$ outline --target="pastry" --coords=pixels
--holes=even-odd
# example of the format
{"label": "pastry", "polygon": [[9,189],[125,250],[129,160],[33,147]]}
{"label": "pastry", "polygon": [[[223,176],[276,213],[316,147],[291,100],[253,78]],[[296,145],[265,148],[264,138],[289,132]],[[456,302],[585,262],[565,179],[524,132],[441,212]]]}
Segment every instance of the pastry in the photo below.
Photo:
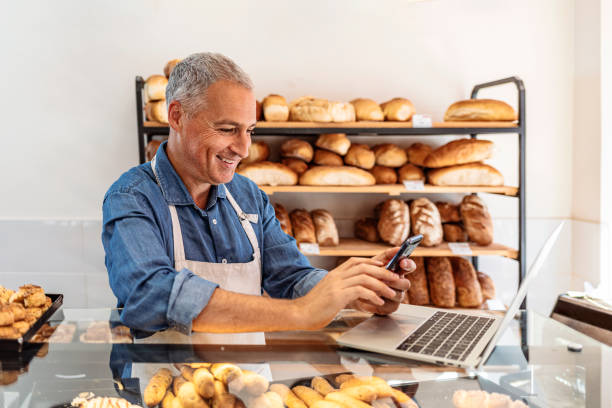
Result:
{"label": "pastry", "polygon": [[372,149],[375,154],[375,160],[377,165],[397,168],[402,166],[408,161],[407,156],[405,151],[396,145],[388,143],[376,145]]}
{"label": "pastry", "polygon": [[309,212],[303,209],[295,209],[290,214],[290,218],[294,235],[298,245],[301,243],[317,243],[315,228],[313,220]]}
{"label": "pastry", "polygon": [[425,159],[425,166],[431,168],[438,168],[483,161],[492,157],[494,145],[491,141],[479,139],[458,139],[450,142],[432,151]]}
{"label": "pastry", "polygon": [[351,145],[351,141],[347,138],[345,134],[341,133],[336,133],[332,134],[320,134],[315,143],[317,147],[331,151],[342,156],[346,155]]}
{"label": "pastry", "polygon": [[249,152],[247,157],[241,160],[240,165],[241,165],[268,160],[270,153],[270,149],[267,143],[261,141],[257,141],[250,144]]}
{"label": "pastry", "polygon": [[0,326],[9,326],[13,324],[15,320],[14,317],[13,313],[10,307],[8,306],[0,306]]}
{"label": "pastry", "polygon": [[237,170],[237,174],[239,174],[250,179],[258,185],[269,185],[273,186],[280,185],[293,185],[297,184],[298,176],[295,172],[288,167],[280,163],[277,163],[264,161],[248,164]]}
{"label": "pastry", "polygon": [[9,311],[13,314],[14,320],[15,322],[20,321],[25,319],[26,315],[25,309],[22,304],[16,303],[12,303],[7,306]]}
{"label": "pastry", "polygon": [[380,106],[374,101],[370,99],[360,98],[352,100],[350,103],[354,106],[357,121],[384,121],[384,114]]}
{"label": "pastry", "polygon": [[316,166],[309,169],[300,176],[299,183],[301,185],[333,185],[340,186],[363,185],[375,185],[375,179],[369,172],[355,167],[345,166]]}
{"label": "pastry", "polygon": [[161,123],[168,124],[168,113],[165,99],[158,101],[150,101],[146,103],[145,108],[145,113],[147,120]]}
{"label": "pastry", "polygon": [[376,180],[376,184],[396,184],[397,180],[397,175],[396,171],[392,168],[383,166],[374,166],[370,171]]}
{"label": "pastry", "polygon": [[165,99],[165,94],[168,81],[166,77],[161,75],[151,75],[145,82],[144,87],[145,101],[156,101]]}
{"label": "pastry", "polygon": [[449,242],[468,242],[468,238],[467,234],[463,228],[460,224],[449,223],[445,223],[443,226],[444,241]]}
{"label": "pastry", "polygon": [[442,223],[455,222],[461,222],[461,218],[459,212],[459,206],[448,202],[444,202],[438,201],[440,202],[436,202],[436,205],[440,214]]}
{"label": "pastry", "polygon": [[361,218],[356,221],[354,227],[354,233],[355,237],[370,242],[378,242],[380,239],[377,228],[377,220],[373,218]]}
{"label": "pastry", "polygon": [[21,337],[21,335],[18,330],[13,327],[12,326],[12,322],[11,325],[5,326],[0,326],[0,339],[16,339],[20,337]]}
{"label": "pastry", "polygon": [[495,287],[493,281],[490,276],[486,274],[481,272],[477,272],[477,276],[481,289],[484,301],[495,298]]}
{"label": "pastry", "polygon": [[479,307],[483,302],[483,298],[480,285],[475,271],[471,263],[465,259],[460,257],[452,257],[451,260],[456,291],[456,298],[457,304],[461,307]]}
{"label": "pastry", "polygon": [[283,231],[288,235],[293,236],[292,225],[287,210],[279,202],[274,204],[275,215],[278,220]]}
{"label": "pastry", "polygon": [[412,229],[412,233],[415,235],[420,234],[424,236],[420,245],[427,247],[439,245],[442,241],[443,235],[442,225],[440,219],[440,215],[436,206],[428,199],[423,197],[413,200],[410,204],[410,214]]}
{"label": "pastry", "polygon": [[431,303],[435,306],[449,308],[454,307],[456,302],[456,297],[454,279],[451,263],[447,257],[428,257],[425,258],[429,289]]}
{"label": "pastry", "polygon": [[335,153],[325,150],[317,149],[314,154],[314,158],[313,160],[314,164],[328,166],[343,166],[344,164],[341,156]]}
{"label": "pastry", "polygon": [[513,108],[503,101],[488,99],[470,99],[453,103],[447,110],[444,117],[444,121],[513,121],[517,120],[517,115]]}
{"label": "pastry", "polygon": [[289,108],[286,101],[284,97],[277,95],[272,94],[263,99],[262,105],[263,115],[266,121],[287,121],[289,117]]}
{"label": "pastry", "polygon": [[296,158],[309,162],[312,160],[314,152],[312,146],[307,142],[303,140],[297,139],[290,139],[282,143],[281,148],[281,153],[282,157]]}
{"label": "pastry", "polygon": [[300,175],[304,173],[308,168],[308,164],[302,160],[301,159],[291,158],[283,158],[281,161],[283,165],[287,166],[297,174]]}
{"label": "pastry", "polygon": [[416,268],[414,272],[410,273],[405,276],[409,280],[411,284],[408,290],[408,295],[410,304],[419,305],[425,305],[430,303],[429,296],[429,291],[427,281],[427,276],[425,268],[425,262],[423,257],[412,257],[411,259],[415,262]]}
{"label": "pastry", "polygon": [[425,176],[422,169],[412,164],[407,163],[398,170],[398,180],[401,184],[402,182],[407,181],[425,180]]}
{"label": "pastry", "polygon": [[407,204],[401,200],[395,199],[389,199],[384,202],[380,210],[380,215],[377,226],[378,231],[380,236],[383,241],[395,246],[399,246],[405,241],[409,234],[410,230],[410,223],[409,210]]}
{"label": "pastry", "polygon": [[163,71],[166,78],[169,78],[175,66],[180,62],[181,62],[181,59],[172,59],[165,64]]}
{"label": "pastry", "polygon": [[42,292],[36,292],[31,294],[24,298],[24,306],[27,308],[39,307],[44,306],[46,301],[46,297],[44,293]]}
{"label": "pastry", "polygon": [[429,183],[433,185],[462,186],[500,186],[504,184],[504,179],[500,172],[491,166],[481,163],[470,163],[466,164],[435,169],[428,170],[428,177]]}
{"label": "pastry", "polygon": [[20,335],[22,335],[26,333],[30,327],[30,324],[23,320],[21,321],[15,321],[12,325],[13,328],[17,330]]}
{"label": "pastry", "polygon": [[337,229],[333,217],[328,211],[322,209],[318,209],[311,212],[312,219],[315,227],[316,237],[317,241],[320,246],[337,246],[339,243],[339,238]]}
{"label": "pastry", "polygon": [[480,245],[486,246],[493,242],[493,225],[491,217],[485,204],[477,195],[469,195],[464,197],[460,206],[460,212],[464,227],[470,240]]}
{"label": "pastry", "polygon": [[415,112],[414,106],[410,100],[403,98],[394,98],[380,105],[383,111],[384,116],[386,121],[409,121],[412,117]]}
{"label": "pastry", "polygon": [[347,153],[344,159],[346,165],[359,167],[365,169],[371,169],[375,164],[376,159],[375,154],[368,146],[361,144],[352,144]]}
{"label": "pastry", "polygon": [[419,166],[424,167],[425,165],[425,160],[429,154],[433,151],[433,148],[429,145],[417,142],[413,144],[405,150],[408,158],[409,163]]}

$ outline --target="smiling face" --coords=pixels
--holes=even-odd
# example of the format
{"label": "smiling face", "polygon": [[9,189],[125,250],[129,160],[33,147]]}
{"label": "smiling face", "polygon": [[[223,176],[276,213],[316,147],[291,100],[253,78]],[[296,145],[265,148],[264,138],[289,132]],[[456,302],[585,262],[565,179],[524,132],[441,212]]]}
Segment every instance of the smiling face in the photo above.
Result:
{"label": "smiling face", "polygon": [[178,102],[172,102],[169,111],[169,121],[173,131],[168,143],[168,155],[173,165],[191,192],[193,185],[201,187],[226,183],[232,180],[236,167],[240,160],[248,156],[248,150],[251,143],[251,135],[256,123],[256,102],[252,91],[236,83],[222,80],[215,83],[208,88],[206,94],[206,104],[203,109],[189,116],[185,115]]}

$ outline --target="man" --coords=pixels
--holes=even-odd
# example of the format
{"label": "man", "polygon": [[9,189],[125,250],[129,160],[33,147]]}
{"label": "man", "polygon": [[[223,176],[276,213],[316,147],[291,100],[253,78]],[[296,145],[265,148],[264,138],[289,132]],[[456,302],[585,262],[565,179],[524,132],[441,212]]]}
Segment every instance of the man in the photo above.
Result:
{"label": "man", "polygon": [[[111,187],[104,197],[102,235],[110,284],[122,309],[121,321],[133,329],[138,338],[157,332],[247,332],[322,328],[330,322],[340,309],[348,306],[371,312],[386,314],[396,309],[410,281],[384,269],[384,264],[398,249],[391,249],[371,259],[353,258],[330,272],[313,268],[297,248],[293,239],[282,231],[267,197],[252,181],[234,173],[239,161],[247,156],[255,123],[255,100],[250,79],[233,61],[219,54],[202,53],[192,55],[177,65],[172,72],[166,92],[170,133],[168,142],[161,145],[154,160],[125,172]],[[415,269],[414,263],[406,258],[400,265],[407,273]],[[261,296],[263,288],[271,297]]]}

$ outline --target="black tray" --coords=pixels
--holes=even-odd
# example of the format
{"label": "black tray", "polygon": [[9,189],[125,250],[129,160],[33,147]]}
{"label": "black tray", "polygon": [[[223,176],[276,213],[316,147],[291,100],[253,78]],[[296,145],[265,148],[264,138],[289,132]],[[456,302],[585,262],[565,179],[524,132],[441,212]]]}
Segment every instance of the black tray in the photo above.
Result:
{"label": "black tray", "polygon": [[20,338],[14,339],[0,339],[0,350],[4,351],[21,352],[24,348],[24,344],[28,342],[37,332],[41,328],[44,323],[48,321],[53,314],[59,309],[63,302],[63,294],[46,294],[46,296],[50,297],[52,301],[51,305],[34,323],[25,334],[23,334]]}

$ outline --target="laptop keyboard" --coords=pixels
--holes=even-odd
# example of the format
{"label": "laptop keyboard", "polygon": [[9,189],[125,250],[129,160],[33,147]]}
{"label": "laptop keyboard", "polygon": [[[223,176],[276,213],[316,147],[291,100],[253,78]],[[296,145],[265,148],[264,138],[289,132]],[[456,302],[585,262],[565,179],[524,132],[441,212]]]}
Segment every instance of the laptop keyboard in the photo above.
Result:
{"label": "laptop keyboard", "polygon": [[456,360],[463,362],[496,319],[492,318],[465,315],[449,312],[437,312],[414,331],[396,349],[432,356]]}

